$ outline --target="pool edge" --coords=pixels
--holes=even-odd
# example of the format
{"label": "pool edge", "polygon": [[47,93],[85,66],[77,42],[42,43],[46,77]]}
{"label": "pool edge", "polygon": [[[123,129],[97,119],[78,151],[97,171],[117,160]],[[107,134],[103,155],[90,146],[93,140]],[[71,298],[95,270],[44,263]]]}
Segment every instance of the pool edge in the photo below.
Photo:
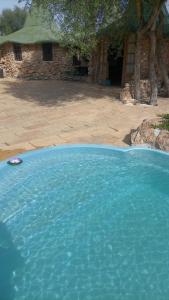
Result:
{"label": "pool edge", "polygon": [[[49,151],[57,150],[74,149],[83,148],[102,149],[123,152],[123,153],[132,151],[137,150],[139,151],[140,150],[144,151],[153,152],[169,156],[169,153],[161,150],[155,149],[150,148],[145,146],[135,146],[121,147],[105,144],[63,144],[65,145],[60,145],[45,147],[39,149],[35,149],[26,151],[25,152],[20,154],[19,152],[17,155],[17,157],[26,158],[33,156],[36,154],[43,153],[45,153]],[[7,164],[5,163],[11,158],[0,161],[0,167]]]}

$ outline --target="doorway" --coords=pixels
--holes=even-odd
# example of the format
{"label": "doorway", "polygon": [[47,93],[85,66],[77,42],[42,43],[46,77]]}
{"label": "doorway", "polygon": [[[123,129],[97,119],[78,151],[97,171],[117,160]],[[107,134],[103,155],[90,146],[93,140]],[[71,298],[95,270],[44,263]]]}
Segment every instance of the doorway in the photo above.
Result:
{"label": "doorway", "polygon": [[119,53],[119,50],[116,48],[114,48],[110,47],[108,51],[108,56],[109,74],[109,80],[111,80],[112,85],[119,86],[121,86],[122,81],[123,65],[123,53]]}

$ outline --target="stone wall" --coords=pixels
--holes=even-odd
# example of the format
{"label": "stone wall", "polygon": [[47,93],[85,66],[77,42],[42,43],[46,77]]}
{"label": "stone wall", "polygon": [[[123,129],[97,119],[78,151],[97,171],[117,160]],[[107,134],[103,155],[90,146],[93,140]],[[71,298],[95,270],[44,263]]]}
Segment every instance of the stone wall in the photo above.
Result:
{"label": "stone wall", "polygon": [[[148,79],[144,79],[140,80],[140,90],[142,103],[147,103],[147,104],[149,103],[151,91],[150,82]],[[134,97],[134,81],[130,81],[130,92],[133,99]]]}
{"label": "stone wall", "polygon": [[149,39],[147,38],[146,38],[142,40],[141,51],[141,79],[144,80],[148,78],[149,76],[149,47],[150,47],[149,43]]}
{"label": "stone wall", "polygon": [[53,44],[53,61],[43,61],[42,56],[42,45],[39,44],[35,45],[22,45],[22,61],[16,61],[14,55],[13,49],[13,45],[11,44],[5,44],[1,49],[0,68],[4,69],[4,76],[7,77],[16,78],[39,79],[66,79],[67,75],[73,68],[72,63],[72,59],[68,52],[65,48],[61,48],[58,44]]}
{"label": "stone wall", "polygon": [[[149,60],[150,44],[149,39],[150,38],[146,37],[142,39],[141,48],[141,81],[140,79],[141,96],[142,102],[149,103],[149,100],[151,91],[149,79]],[[129,74],[127,71],[127,67],[124,68],[124,72],[123,76],[124,80],[124,84],[129,82],[130,86],[130,89],[131,95],[134,99],[134,62],[133,64],[133,72]],[[163,54],[163,58],[166,64],[169,74],[169,39],[166,38],[165,42],[164,43]],[[164,86],[163,87],[163,82],[161,78],[161,74],[159,69],[155,69],[157,70],[158,84],[158,91],[159,95],[165,96],[166,92]],[[126,47],[125,52],[126,62],[126,66],[129,53],[129,47]]]}
{"label": "stone wall", "polygon": [[[16,61],[14,57],[13,49],[13,45],[11,44],[5,44],[0,50],[0,66],[4,71],[5,77],[17,78],[40,79],[72,79],[73,75],[72,75],[74,68],[72,65],[72,58],[69,54],[67,49],[61,47],[57,44],[53,44],[53,61],[43,61],[42,56],[42,45],[39,44],[35,45],[22,45],[22,53],[23,61]],[[98,82],[103,81],[108,79],[108,57],[107,53],[110,41],[106,39],[99,41],[96,49],[91,57],[89,68],[89,75],[88,80],[94,82]],[[145,37],[142,41],[141,52],[141,75],[142,85],[145,89],[145,81],[149,76],[148,72],[149,66],[149,39]],[[124,49],[124,55],[123,80],[122,85],[128,82],[131,83],[134,78],[134,71],[129,73],[128,74],[128,70],[134,69],[134,60],[133,63],[133,68],[127,68],[128,60],[132,58],[129,52],[129,40],[128,40]],[[169,70],[169,39],[166,39],[164,50],[163,52],[164,58]],[[148,84],[146,84],[148,91],[149,89]],[[159,82],[160,80],[160,72],[159,74]]]}
{"label": "stone wall", "polygon": [[[134,35],[132,35],[132,43],[130,40],[130,36],[126,42],[126,46],[124,50],[124,54],[126,67],[124,68],[124,72],[123,77],[124,83],[132,81],[134,78],[134,70],[135,52],[135,37],[133,38]],[[149,40],[148,38],[144,38],[143,40],[142,38],[141,49],[141,80],[144,80],[148,78],[149,76],[148,72],[149,68]],[[133,62],[131,65],[131,48],[132,47]],[[130,66],[130,68],[128,67],[126,66]]]}
{"label": "stone wall", "polygon": [[[91,59],[89,67],[89,75],[91,79],[91,81],[95,82],[99,82],[99,80],[104,80],[108,79],[109,76],[108,71],[109,67],[108,60],[108,49],[111,43],[111,41],[107,39],[102,39],[104,40],[100,40],[96,48],[91,57]],[[122,81],[123,86],[126,82],[129,82],[133,80],[134,76],[134,66],[135,40],[135,36],[131,34],[131,42],[129,36],[128,40],[124,43],[124,50],[123,73],[122,77],[123,83]],[[141,51],[141,78],[144,79],[148,78],[148,72],[149,50],[149,40],[145,38],[142,42]],[[133,62],[133,66],[131,66],[131,59]],[[130,64],[130,68],[127,67],[128,64]],[[131,57],[133,54],[133,58]],[[168,60],[169,62],[169,58],[168,56]]]}
{"label": "stone wall", "polygon": [[165,45],[163,54],[164,56],[164,60],[168,68],[169,71],[169,39],[166,39],[165,41]]}
{"label": "stone wall", "polygon": [[[109,67],[108,60],[108,55],[107,51],[110,44],[110,40],[100,40],[97,46],[91,57],[89,68],[89,74],[91,81],[95,82],[99,82],[99,80],[105,80],[109,78],[108,71]],[[136,43],[134,34],[131,34],[124,44],[124,50],[123,69],[122,82],[122,86],[133,81],[134,77],[134,73],[135,51],[135,45]],[[149,77],[149,52],[150,46],[148,37],[142,38],[141,49],[141,78],[142,82],[141,83],[142,89],[146,88],[147,89],[146,93],[149,92],[149,83],[145,83]],[[164,57],[164,61],[165,61],[169,72],[169,39],[166,39],[163,53]],[[158,72],[159,82],[160,80],[160,72]]]}
{"label": "stone wall", "polygon": [[[149,78],[149,56],[150,46],[149,39],[150,38],[146,37],[142,39],[141,48],[141,80],[143,80],[143,81]],[[164,45],[163,53],[163,57],[168,69],[168,73],[169,71],[169,39],[166,39]],[[125,74],[124,79],[125,77],[125,82],[128,82],[134,78],[134,71],[131,77],[130,73],[129,75],[126,70]],[[159,79],[160,81],[160,72],[158,69],[157,71]],[[125,55],[127,56],[128,54],[128,49],[127,47]]]}

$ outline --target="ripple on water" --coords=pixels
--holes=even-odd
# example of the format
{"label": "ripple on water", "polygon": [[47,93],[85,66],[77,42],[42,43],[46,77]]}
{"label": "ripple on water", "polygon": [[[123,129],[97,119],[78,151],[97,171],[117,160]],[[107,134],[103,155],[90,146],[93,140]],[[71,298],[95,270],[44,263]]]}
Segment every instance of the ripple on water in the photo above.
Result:
{"label": "ripple on water", "polygon": [[21,167],[15,168],[8,167],[0,171],[0,182],[1,198],[0,202],[1,220],[6,222],[8,229],[11,233],[14,242],[24,261],[22,268],[14,271],[13,281],[14,291],[14,299],[21,300],[52,300],[57,299],[66,300],[142,299],[167,299],[169,292],[169,240],[168,236],[169,228],[169,157],[153,152],[135,151],[131,153],[98,151],[89,152],[85,150],[74,153],[70,151],[56,155],[57,151],[42,153],[25,160]]}

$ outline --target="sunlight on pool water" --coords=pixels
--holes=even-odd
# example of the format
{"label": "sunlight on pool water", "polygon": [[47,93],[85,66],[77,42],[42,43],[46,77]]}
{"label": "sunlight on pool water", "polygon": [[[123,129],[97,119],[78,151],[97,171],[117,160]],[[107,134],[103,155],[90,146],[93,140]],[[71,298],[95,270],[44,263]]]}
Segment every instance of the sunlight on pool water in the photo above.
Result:
{"label": "sunlight on pool water", "polygon": [[[34,152],[32,154],[23,156],[24,163],[16,167],[12,167],[3,163],[0,167],[0,189],[1,193],[0,204],[0,219],[3,229],[0,233],[0,250],[9,251],[3,260],[4,268],[12,275],[8,274],[3,292],[11,300],[52,300],[56,299],[65,300],[107,300],[111,299],[150,300],[168,299],[169,289],[169,156],[148,150],[134,150],[127,152],[108,149],[90,147],[72,148],[67,147]],[[0,268],[0,278],[4,277]],[[9,232],[8,239],[4,233]]]}

